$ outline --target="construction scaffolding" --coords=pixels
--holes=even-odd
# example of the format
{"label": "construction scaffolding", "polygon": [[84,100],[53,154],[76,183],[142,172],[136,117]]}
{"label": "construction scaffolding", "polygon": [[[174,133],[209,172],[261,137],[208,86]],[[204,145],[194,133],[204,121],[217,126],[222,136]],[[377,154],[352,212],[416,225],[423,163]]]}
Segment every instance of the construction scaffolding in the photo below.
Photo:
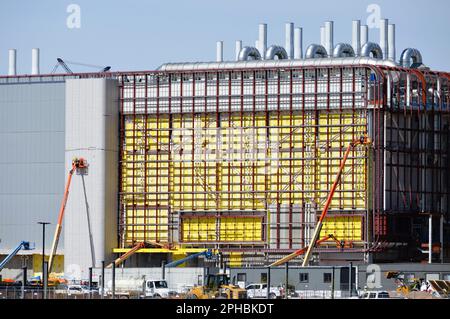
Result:
{"label": "construction scaffolding", "polygon": [[[373,147],[352,150],[320,237],[332,234],[349,244],[343,250],[368,252],[397,236],[393,228],[399,216],[416,216],[425,210],[448,216],[449,190],[448,186],[449,76],[406,69],[355,65],[357,66],[328,67],[150,72],[119,75],[121,124],[119,237],[121,248],[131,247],[136,242],[159,242],[182,247],[212,247],[235,253],[254,251],[274,253],[290,252],[308,245],[316,223],[317,213],[323,206],[347,145],[356,138],[368,134],[373,141]],[[335,249],[335,243],[331,240],[328,246]],[[435,92],[428,94],[434,84]]]}

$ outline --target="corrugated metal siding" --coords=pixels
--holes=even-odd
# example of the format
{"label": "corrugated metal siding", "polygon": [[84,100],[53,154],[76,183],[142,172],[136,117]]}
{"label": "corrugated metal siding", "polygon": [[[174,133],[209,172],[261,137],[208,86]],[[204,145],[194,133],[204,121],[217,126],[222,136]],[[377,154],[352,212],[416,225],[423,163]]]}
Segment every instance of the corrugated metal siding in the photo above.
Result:
{"label": "corrugated metal siding", "polygon": [[[53,231],[64,187],[64,135],[65,97],[64,82],[54,83],[12,84],[0,85],[0,240],[0,253],[8,252],[22,240],[27,240],[34,242],[38,251],[42,250],[42,226],[35,224],[39,221],[50,221],[53,225],[47,227],[46,248],[50,250]],[[60,242],[59,248],[63,248],[63,242]]]}

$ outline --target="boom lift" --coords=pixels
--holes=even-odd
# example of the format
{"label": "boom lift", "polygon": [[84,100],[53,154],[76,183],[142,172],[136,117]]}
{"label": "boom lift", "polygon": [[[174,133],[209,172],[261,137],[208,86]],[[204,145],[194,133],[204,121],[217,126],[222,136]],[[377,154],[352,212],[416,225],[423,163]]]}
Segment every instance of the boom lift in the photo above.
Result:
{"label": "boom lift", "polygon": [[70,169],[67,181],[63,198],[60,208],[59,214],[54,236],[51,252],[49,259],[48,268],[48,272],[50,273],[52,268],[54,256],[56,252],[62,228],[62,224],[66,206],[69,194],[69,191],[73,174],[75,171],[87,168],[87,162],[82,158],[74,158],[72,162],[72,168]]}
{"label": "boom lift", "polygon": [[119,257],[113,262],[109,264],[106,268],[112,268],[114,262],[117,267],[118,266],[122,263],[140,250],[140,249],[145,248],[149,246],[155,246],[161,248],[171,248],[167,246],[167,245],[155,242],[140,242],[133,247],[128,251],[121,256]]}
{"label": "boom lift", "polygon": [[17,255],[18,252],[23,249],[24,250],[31,250],[35,248],[33,247],[31,247],[29,242],[25,241],[23,241],[4,259],[0,264],[0,272],[12,258]]}
{"label": "boom lift", "polygon": [[145,247],[145,243],[143,242],[141,242],[136,245],[130,250],[118,258],[113,262],[106,267],[107,268],[112,268],[114,262],[117,267],[119,265],[134,254],[139,250]]}
{"label": "boom lift", "polygon": [[308,265],[311,258],[312,252],[316,245],[327,240],[331,238],[335,239],[334,235],[330,235],[325,238],[318,240],[323,224],[325,218],[337,187],[341,180],[343,169],[351,151],[355,148],[360,145],[371,145],[371,140],[367,136],[363,136],[359,139],[357,139],[349,143],[343,158],[341,161],[339,169],[334,182],[331,188],[325,204],[311,240],[311,244],[309,246],[296,251],[293,253],[277,261],[269,266],[277,266],[285,263],[306,252],[302,265],[304,268]]}
{"label": "boom lift", "polygon": [[[290,261],[298,256],[305,254],[305,253],[309,247],[310,246],[308,246],[294,252],[291,254],[271,264],[270,267],[273,267],[278,266]],[[338,240],[333,234],[329,234],[329,235],[324,237],[316,242],[316,246],[331,239],[335,241],[337,243],[338,247],[342,248],[344,243]]]}
{"label": "boom lift", "polygon": [[166,267],[170,268],[171,267],[176,267],[190,260],[196,259],[197,258],[203,256],[207,259],[210,259],[214,256],[211,250],[209,249],[202,252],[196,253],[188,256],[179,260],[177,260],[167,264]]}
{"label": "boom lift", "polygon": [[302,266],[304,267],[308,266],[311,257],[312,251],[315,246],[323,225],[323,222],[327,214],[330,205],[337,187],[341,180],[343,170],[346,162],[351,151],[355,148],[360,145],[371,145],[371,140],[366,136],[362,136],[361,138],[353,141],[349,144],[340,165],[340,167],[335,180],[333,184],[324,207],[318,222],[310,244],[307,250]]}

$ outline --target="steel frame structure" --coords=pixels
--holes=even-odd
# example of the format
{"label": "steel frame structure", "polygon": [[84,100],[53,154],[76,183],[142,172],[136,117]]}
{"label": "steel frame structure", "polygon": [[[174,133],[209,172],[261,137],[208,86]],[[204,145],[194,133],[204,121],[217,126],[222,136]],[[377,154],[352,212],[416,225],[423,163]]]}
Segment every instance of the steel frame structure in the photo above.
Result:
{"label": "steel frame structure", "polygon": [[[155,216],[164,216],[165,222],[140,224],[127,221],[126,209],[133,217],[138,206],[121,206],[120,235],[122,248],[134,241],[146,240],[146,229],[136,231],[139,226],[156,228],[167,225],[167,236],[158,240],[173,240],[184,247],[214,247],[230,252],[257,252],[274,253],[291,252],[300,246],[307,246],[316,216],[308,216],[308,211],[319,208],[326,196],[326,188],[320,189],[320,174],[325,176],[325,185],[331,184],[335,163],[343,155],[346,138],[355,138],[366,131],[375,143],[368,153],[352,152],[349,165],[332,206],[330,216],[361,217],[361,240],[355,240],[353,248],[346,247],[344,251],[376,252],[395,245],[398,237],[393,228],[400,216],[417,216],[424,211],[410,205],[403,210],[393,204],[405,196],[405,191],[394,187],[395,183],[402,183],[402,178],[393,178],[392,169],[402,169],[431,170],[445,175],[449,168],[444,163],[448,154],[442,147],[433,154],[441,157],[439,166],[414,164],[411,155],[427,151],[410,145],[402,150],[393,146],[394,135],[414,130],[396,123],[396,113],[405,118],[413,114],[421,118],[430,114],[445,119],[449,111],[449,74],[417,71],[412,69],[357,65],[356,66],[267,69],[202,70],[177,72],[151,72],[119,76],[121,91],[121,167],[127,162],[139,167],[137,159],[127,160],[123,150],[127,132],[126,121],[145,118],[138,127],[134,123],[132,136],[140,135],[141,144],[133,137],[132,156],[136,156],[140,145],[150,154],[149,139],[158,140],[165,130],[170,142],[156,144],[156,160],[144,160],[140,168],[142,173],[131,176],[131,193],[121,181],[121,203],[127,202],[124,198],[141,196],[145,212],[155,210]],[[242,157],[239,165],[215,159],[210,161],[214,167],[212,174],[206,163],[210,160],[204,156],[196,167],[194,157],[209,130],[218,131],[222,126],[261,130],[266,136],[267,144],[274,143],[269,139],[274,130],[286,132],[280,140],[288,141],[288,147],[282,148],[282,157],[287,163],[270,176],[266,173],[259,176],[257,164]],[[178,213],[187,210],[192,216],[197,211],[207,211],[218,216],[221,210],[256,211],[260,209],[270,212],[263,226],[269,235],[260,242],[185,242],[180,238]],[[158,157],[164,152],[173,157],[173,148],[178,146],[173,140],[177,128],[172,126],[175,117],[186,118],[192,132],[189,136],[191,166],[178,166],[179,171],[190,170],[190,190],[178,193],[190,193],[190,205],[178,208],[176,214],[171,206],[159,203],[162,196],[173,196],[178,192],[171,186],[162,192],[159,185],[161,170],[156,168],[154,181],[158,192],[137,190],[141,186],[148,188],[139,179],[148,181],[148,165],[159,165],[163,162]],[[439,176],[440,182],[431,188],[411,190],[409,194],[449,198],[449,187],[440,187],[445,178]],[[427,131],[416,127],[416,134],[439,135],[440,146],[448,144],[448,126]],[[328,144],[334,141],[338,144],[326,158],[327,165],[320,171],[317,164],[318,152],[332,148]],[[167,128],[149,128],[146,124],[149,118],[158,120],[167,117],[170,124]],[[223,178],[228,179],[228,186],[237,175],[240,189],[223,189]],[[364,187],[358,189],[358,169],[366,168]],[[366,205],[360,210],[354,202],[360,192]],[[398,164],[399,153],[409,155],[409,164]],[[429,89],[439,90],[439,96],[429,100]],[[294,144],[296,132],[304,138],[300,146]],[[256,185],[259,177],[266,186],[261,192]],[[323,251],[335,251],[331,242],[324,245]],[[196,141],[195,128],[196,118],[204,121],[198,127]],[[267,160],[272,160],[269,146],[264,150]],[[329,116],[339,117],[339,124],[329,122]],[[217,178],[224,166],[228,166],[227,174]],[[156,204],[147,204],[150,196],[156,196]],[[240,206],[232,206],[233,196],[237,196]],[[448,221],[448,208],[435,213],[445,215]],[[349,210],[344,203],[348,199],[353,202]],[[326,123],[320,122],[319,112],[325,116]],[[241,134],[241,144],[245,145],[245,134]],[[202,191],[196,190],[194,184],[202,185]],[[286,183],[280,182],[286,174],[289,178]],[[170,158],[165,161],[174,163],[176,159]],[[275,191],[267,184],[276,184]],[[221,205],[224,196],[228,205]],[[349,184],[351,189],[345,190],[345,183]],[[350,122],[344,120],[351,113]],[[126,239],[126,232],[134,234]],[[257,122],[263,118],[263,126]],[[208,203],[208,196],[213,204]]]}
{"label": "steel frame structure", "polygon": [[[334,130],[356,132],[363,127],[373,141],[373,147],[365,154],[351,154],[352,165],[343,181],[355,186],[355,167],[366,167],[364,192],[366,206],[362,209],[342,209],[346,196],[354,200],[354,192],[338,191],[331,216],[361,216],[363,238],[352,247],[339,250],[325,242],[318,251],[327,252],[343,251],[376,254],[412,241],[423,242],[421,238],[411,238],[415,230],[424,229],[428,215],[442,216],[447,230],[449,222],[449,171],[450,73],[382,66],[352,65],[273,69],[246,69],[169,72],[149,71],[40,75],[30,76],[0,77],[1,83],[19,83],[46,81],[63,81],[67,78],[113,78],[118,80],[120,92],[120,185],[118,221],[119,225],[118,244],[122,252],[140,239],[181,244],[179,251],[194,251],[210,245],[203,243],[183,243],[179,237],[179,212],[173,211],[170,204],[164,205],[160,201],[177,192],[168,186],[164,192],[159,178],[173,169],[161,165],[172,160],[174,143],[170,142],[175,128],[150,127],[149,119],[159,122],[167,118],[170,124],[177,115],[203,119],[212,118],[216,129],[223,123],[232,123],[231,116],[241,117],[240,129],[255,126],[267,133],[274,129],[287,131],[285,138],[289,146],[282,152],[287,159],[288,165],[271,176],[264,174],[264,186],[274,177],[280,189],[257,191],[250,186],[257,184],[257,166],[240,164],[232,168],[239,172],[237,183],[243,188],[232,193],[242,202],[246,195],[251,199],[249,208],[245,205],[236,210],[251,212],[260,211],[258,205],[264,202],[264,211],[271,211],[264,221],[266,234],[261,243],[211,243],[224,252],[239,252],[253,256],[257,254],[271,254],[276,258],[308,243],[308,232],[315,220],[314,210],[320,206],[320,201],[297,205],[295,195],[304,200],[322,192],[314,187],[321,183],[311,177],[318,171],[314,161],[320,148],[311,148],[320,142],[318,129],[322,127],[326,141],[333,141]],[[220,193],[227,200],[232,199],[230,191],[220,188],[222,180],[216,180],[215,188],[205,188],[202,192],[191,189],[190,194],[203,197],[203,204],[197,210],[213,212],[220,209],[234,210],[232,206],[224,208],[216,199],[216,207],[204,206],[205,198],[217,199]],[[124,170],[126,150],[127,119],[133,123],[131,131],[146,134],[132,134],[131,164],[135,166],[131,175],[132,192],[124,187]],[[352,113],[351,122],[340,126],[335,123],[319,123],[314,116],[321,112],[328,115]],[[191,165],[191,184],[210,185],[208,167]],[[134,213],[140,207],[134,203],[140,197],[144,212],[157,211],[156,219],[145,215],[141,225]],[[149,238],[134,238],[138,227],[152,230],[155,234]],[[192,91],[175,90],[172,82],[190,83]],[[333,171],[333,161],[339,159],[328,155],[325,171]],[[150,180],[148,166],[155,164],[158,178]],[[295,145],[296,132],[305,137],[300,148]],[[265,124],[256,126],[259,113],[263,116]],[[201,144],[193,138],[191,142],[193,150]],[[217,174],[224,168],[214,162]],[[288,175],[288,182],[282,185],[283,174]],[[141,154],[145,155],[141,166],[137,156]],[[202,85],[205,94],[199,94],[198,85]],[[287,113],[288,125],[280,119]],[[148,184],[156,186],[156,190],[148,191]],[[295,182],[305,187],[296,190]],[[190,198],[192,206],[200,201]],[[202,126],[199,131],[208,131],[208,127]],[[294,241],[297,232],[300,237],[299,242]],[[148,158],[149,154],[156,156],[156,160]],[[288,204],[284,206],[279,202],[286,200]],[[249,113],[251,121],[244,121]],[[346,138],[337,138],[342,144]],[[182,172],[186,169],[182,166],[177,169]],[[127,221],[127,213],[133,222]],[[364,119],[360,124],[355,119]],[[343,147],[334,150],[343,152]],[[194,214],[197,208],[189,211]],[[126,240],[127,233],[132,235]]]}

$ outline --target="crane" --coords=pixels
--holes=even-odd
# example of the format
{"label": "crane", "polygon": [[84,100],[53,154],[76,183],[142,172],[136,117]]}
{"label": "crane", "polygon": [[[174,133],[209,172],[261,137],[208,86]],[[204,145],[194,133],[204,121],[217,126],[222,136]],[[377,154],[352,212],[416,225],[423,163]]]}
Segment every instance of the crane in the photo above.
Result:
{"label": "crane", "polygon": [[74,172],[78,170],[87,168],[87,163],[85,159],[81,158],[74,158],[72,162],[72,166],[69,172],[68,178],[66,184],[65,190],[59,213],[57,224],[55,231],[51,252],[49,259],[48,268],[48,272],[50,273],[52,268],[54,257],[56,253],[57,248],[62,228],[62,224],[69,193],[72,177]]}
{"label": "crane", "polygon": [[277,266],[287,262],[296,257],[300,255],[306,254],[303,261],[302,266],[306,267],[309,263],[311,256],[313,250],[316,245],[330,239],[330,238],[336,240],[336,239],[333,235],[329,235],[326,237],[318,240],[323,224],[325,218],[337,187],[341,180],[343,169],[351,151],[355,148],[360,145],[371,145],[371,140],[366,136],[362,136],[358,139],[354,140],[350,142],[347,148],[343,158],[341,161],[339,169],[334,182],[331,188],[320,217],[315,229],[311,242],[309,246],[296,251],[293,253],[277,261],[269,266]]}
{"label": "crane", "polygon": [[190,260],[192,260],[202,256],[205,256],[206,259],[211,259],[213,256],[211,249],[210,249],[197,253],[193,254],[179,260],[177,260],[167,264],[168,265],[164,266],[169,268],[172,267],[176,267]]}
{"label": "crane", "polygon": [[111,67],[111,66],[102,67],[100,66],[87,64],[69,61],[65,61],[61,58],[57,58],[57,63],[53,69],[51,74],[54,74],[60,65],[68,74],[73,74],[73,71],[69,68],[67,64],[78,65],[93,68],[100,69],[98,70],[102,73],[110,71]]}
{"label": "crane", "polygon": [[21,250],[31,250],[35,248],[31,247],[30,242],[24,241],[22,241],[1,263],[0,261],[0,271],[4,268],[9,261]]}

